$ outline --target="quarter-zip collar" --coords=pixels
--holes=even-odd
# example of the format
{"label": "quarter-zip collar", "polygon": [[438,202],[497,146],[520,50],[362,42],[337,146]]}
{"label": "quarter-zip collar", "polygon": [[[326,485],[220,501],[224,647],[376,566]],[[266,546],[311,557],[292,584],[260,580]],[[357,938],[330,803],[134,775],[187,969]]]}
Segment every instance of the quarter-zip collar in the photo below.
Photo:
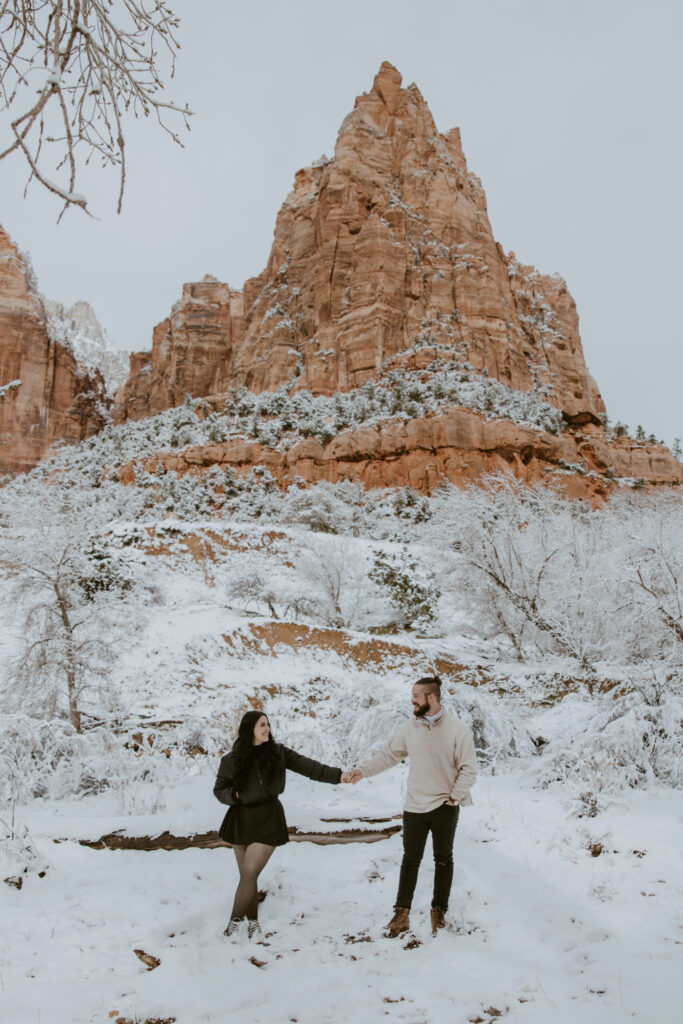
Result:
{"label": "quarter-zip collar", "polygon": [[439,721],[443,714],[443,707],[440,707],[439,711],[433,716],[429,716],[425,715],[424,718],[430,725],[434,725],[438,721]]}
{"label": "quarter-zip collar", "polygon": [[442,706],[437,714],[432,716],[423,716],[419,719],[423,724],[427,728],[430,730],[442,721],[444,714],[444,708]]}

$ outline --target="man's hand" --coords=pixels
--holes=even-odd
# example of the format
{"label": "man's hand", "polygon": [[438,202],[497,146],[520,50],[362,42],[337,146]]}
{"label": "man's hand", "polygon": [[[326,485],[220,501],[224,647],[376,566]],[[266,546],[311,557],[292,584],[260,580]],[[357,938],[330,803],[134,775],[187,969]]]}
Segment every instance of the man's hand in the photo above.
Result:
{"label": "man's hand", "polygon": [[451,798],[445,802],[445,805],[448,806],[453,807],[457,806],[456,802]]}
{"label": "man's hand", "polygon": [[356,784],[362,778],[362,774],[359,769],[351,769],[342,773],[341,778],[341,783],[347,783]]}

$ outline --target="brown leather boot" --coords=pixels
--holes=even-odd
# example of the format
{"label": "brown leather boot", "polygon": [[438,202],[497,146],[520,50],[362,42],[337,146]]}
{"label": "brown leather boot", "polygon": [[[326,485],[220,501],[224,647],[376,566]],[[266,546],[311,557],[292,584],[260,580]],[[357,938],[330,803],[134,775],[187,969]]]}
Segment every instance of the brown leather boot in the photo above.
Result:
{"label": "brown leather boot", "polygon": [[395,907],[394,914],[390,922],[386,925],[385,934],[386,937],[394,938],[406,932],[410,928],[409,916],[410,910],[407,908]]}
{"label": "brown leather boot", "polygon": [[432,907],[430,913],[432,930],[432,934],[435,935],[438,929],[445,928],[446,924],[445,917],[445,911],[439,907]]}

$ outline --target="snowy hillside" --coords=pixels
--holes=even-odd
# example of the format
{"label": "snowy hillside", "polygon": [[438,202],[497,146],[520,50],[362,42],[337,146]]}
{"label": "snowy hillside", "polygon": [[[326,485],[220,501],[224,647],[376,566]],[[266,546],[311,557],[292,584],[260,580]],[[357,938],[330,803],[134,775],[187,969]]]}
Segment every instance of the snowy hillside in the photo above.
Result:
{"label": "snowy hillside", "polygon": [[[611,1022],[674,1019],[678,1003],[672,972],[681,940],[681,787],[683,506],[677,494],[629,492],[600,510],[499,479],[464,493],[448,486],[428,500],[409,491],[367,492],[352,484],[294,488],[284,496],[256,478],[209,509],[196,481],[127,489],[86,463],[87,445],[69,471],[49,482],[43,467],[0,488],[0,597],[3,606],[0,770],[0,912],[6,925],[0,949],[0,1007],[12,1022],[170,1021],[425,1022]],[[237,878],[232,851],[214,845],[223,810],[211,793],[219,756],[230,747],[240,715],[251,706],[267,709],[276,738],[327,763],[350,767],[382,744],[409,713],[409,685],[424,672],[438,672],[445,684],[445,703],[473,729],[481,770],[472,808],[463,809],[455,844],[456,871],[447,930],[433,940],[428,928],[429,852],[420,876],[411,933],[401,941],[381,937],[392,908],[401,853],[399,826],[406,765],[354,786],[324,787],[290,775],[283,800],[295,841],[275,853],[263,876],[262,944],[221,938]]]}

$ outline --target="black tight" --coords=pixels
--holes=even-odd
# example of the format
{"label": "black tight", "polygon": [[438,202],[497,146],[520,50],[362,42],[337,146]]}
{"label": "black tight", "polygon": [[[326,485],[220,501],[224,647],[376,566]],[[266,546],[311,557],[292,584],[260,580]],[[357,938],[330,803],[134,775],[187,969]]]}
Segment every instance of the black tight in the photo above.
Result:
{"label": "black tight", "polygon": [[239,870],[240,878],[235,895],[231,918],[256,920],[258,915],[257,907],[258,891],[258,876],[265,866],[276,847],[260,843],[251,843],[247,845],[234,845],[234,850]]}

